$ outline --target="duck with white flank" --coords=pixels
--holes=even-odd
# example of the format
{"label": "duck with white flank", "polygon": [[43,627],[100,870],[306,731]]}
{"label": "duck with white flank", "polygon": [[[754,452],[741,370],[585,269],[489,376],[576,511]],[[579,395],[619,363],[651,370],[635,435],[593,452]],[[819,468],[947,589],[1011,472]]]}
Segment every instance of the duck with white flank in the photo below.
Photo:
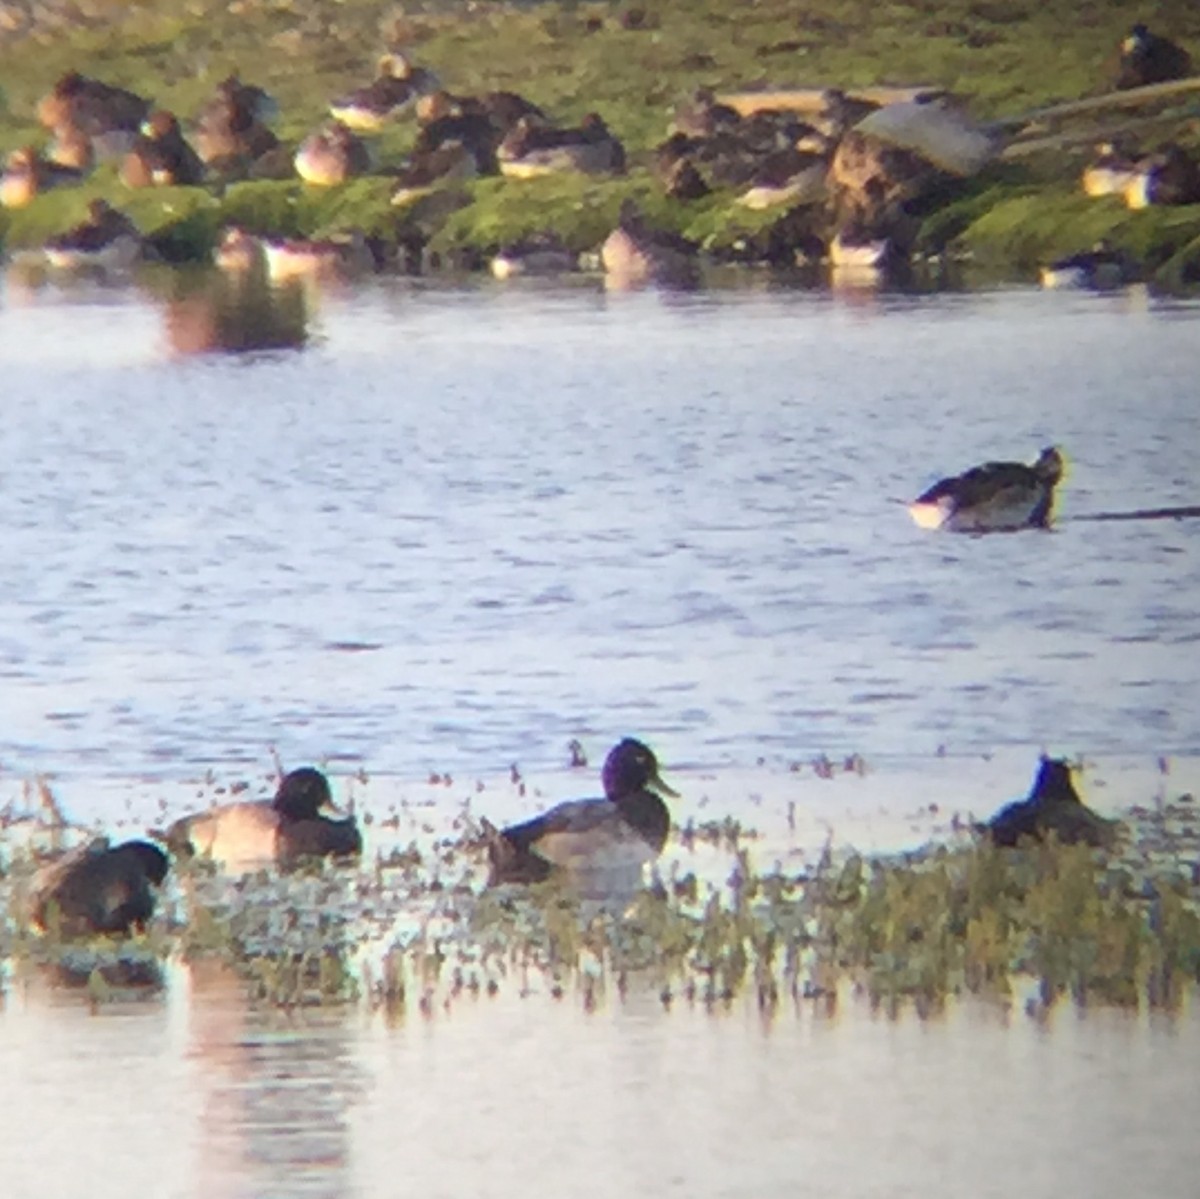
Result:
{"label": "duck with white flank", "polygon": [[919,527],[959,532],[977,533],[1050,527],[1055,488],[1064,475],[1065,460],[1059,448],[1047,447],[1032,465],[1013,462],[991,462],[974,467],[960,475],[941,479],[907,506],[910,514]]}
{"label": "duck with white flank", "polygon": [[128,269],[142,255],[143,241],[136,227],[129,218],[102,199],[94,199],[89,203],[87,219],[69,231],[44,243],[43,251],[49,265],[60,269],[91,268],[114,270]]}
{"label": "duck with white flank", "polygon": [[1137,273],[1135,263],[1125,254],[1102,239],[1089,250],[1076,253],[1059,259],[1041,268],[1040,279],[1043,287],[1048,289],[1067,288],[1108,288],[1121,286],[1134,280]]}
{"label": "duck with white flank", "polygon": [[412,65],[402,53],[388,53],[379,60],[377,77],[370,83],[333,100],[330,105],[330,115],[353,130],[368,132],[377,131],[411,105],[418,96],[435,90],[439,84],[432,72]]}
{"label": "duck with white flank", "polygon": [[609,752],[601,774],[605,797],[564,802],[529,821],[500,830],[483,821],[491,865],[491,884],[541,882],[557,876],[586,890],[624,890],[632,879],[635,886],[640,882],[642,868],[660,856],[670,829],[670,814],[662,796],[678,796],[661,778],[655,754],[641,741],[626,737]]}
{"label": "duck with white flank", "polygon": [[332,186],[364,174],[370,169],[371,159],[366,144],[347,126],[335,120],[308,136],[301,144],[294,156],[295,172],[307,183],[318,186]]}

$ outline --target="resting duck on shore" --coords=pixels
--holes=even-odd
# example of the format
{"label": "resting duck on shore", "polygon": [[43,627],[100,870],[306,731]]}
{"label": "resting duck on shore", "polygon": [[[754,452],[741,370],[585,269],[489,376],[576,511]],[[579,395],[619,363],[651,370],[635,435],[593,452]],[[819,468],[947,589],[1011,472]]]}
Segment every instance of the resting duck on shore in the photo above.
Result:
{"label": "resting duck on shore", "polygon": [[1129,186],[1139,177],[1139,163],[1137,157],[1124,153],[1115,142],[1102,142],[1096,147],[1097,153],[1093,161],[1084,168],[1081,178],[1082,188],[1087,196],[1096,197],[1111,195],[1124,196]]}
{"label": "resting duck on shore", "polygon": [[1185,77],[1191,73],[1191,58],[1187,51],[1170,39],[1153,33],[1142,23],[1136,23],[1121,43],[1116,88],[1120,91]]}
{"label": "resting duck on shore", "polygon": [[331,116],[351,129],[368,132],[377,131],[410,106],[419,95],[435,90],[439,84],[431,71],[413,66],[402,53],[389,53],[380,58],[376,78],[370,83],[334,99],[329,106]]}
{"label": "resting duck on shore", "polygon": [[578,127],[563,129],[546,126],[530,115],[522,117],[501,142],[496,152],[501,174],[515,178],[532,178],[560,172],[577,172],[589,174],[623,173],[626,163],[625,152],[621,143],[609,130],[598,113],[586,114]]}
{"label": "resting duck on shore", "polygon": [[959,532],[976,533],[1050,527],[1055,488],[1064,475],[1065,459],[1057,447],[1047,447],[1032,466],[1014,462],[990,462],[973,468],[960,475],[940,480],[907,506],[910,514],[919,527]]}
{"label": "resting duck on shore", "polygon": [[1200,202],[1200,167],[1183,148],[1174,143],[1169,143],[1139,162],[1132,177],[1124,189],[1124,199],[1130,209],[1139,210],[1155,205],[1182,205]]}
{"label": "resting duck on shore", "polygon": [[1015,847],[1023,840],[1043,840],[1052,835],[1061,842],[1070,844],[1083,843],[1096,847],[1109,846],[1115,838],[1120,822],[1101,817],[1084,804],[1075,789],[1069,762],[1043,756],[1028,798],[1005,805],[985,826],[986,835],[998,847]]}
{"label": "resting duck on shore", "polygon": [[131,220],[102,199],[94,199],[89,203],[87,219],[65,233],[45,241],[43,251],[47,261],[53,267],[67,269],[88,267],[112,270],[127,269],[141,256],[143,245],[142,238]]}
{"label": "resting duck on shore", "polygon": [[56,131],[72,128],[90,139],[96,155],[102,158],[116,157],[128,150],[142,122],[150,112],[151,102],[130,91],[92,79],[72,70],[61,76],[54,87],[38,104],[37,113],[39,121],[45,128]]}
{"label": "resting duck on shore", "polygon": [[125,935],[144,926],[153,914],[158,890],[169,869],[169,859],[161,849],[147,841],[133,840],[111,848],[106,837],[72,850],[41,868],[33,880],[33,921],[44,930],[55,929],[66,937],[106,934]]}
{"label": "resting duck on shore", "polygon": [[80,182],[83,176],[82,171],[42,159],[34,146],[25,146],[12,151],[8,156],[4,172],[0,179],[0,207],[17,208],[27,206],[36,195],[58,186],[69,185]]}
{"label": "resting duck on shore", "polygon": [[761,210],[785,204],[795,205],[815,202],[826,195],[827,159],[822,155],[792,148],[772,154],[763,159],[750,182],[750,187],[737,198],[739,203],[753,210]]}
{"label": "resting duck on shore", "polygon": [[266,125],[277,113],[277,104],[269,94],[257,86],[243,83],[235,73],[218,84],[215,93],[203,106],[198,116],[194,140],[196,151],[204,164],[220,172],[229,172],[242,169],[279,146],[278,138]]}
{"label": "resting duck on shore", "polygon": [[670,815],[662,796],[677,797],[677,793],[662,781],[654,754],[644,743],[628,737],[611,749],[601,773],[605,797],[564,802],[532,820],[500,830],[483,821],[491,865],[491,885],[506,883],[537,883],[558,875],[572,882],[584,879],[618,886],[635,876],[640,879],[641,868],[660,856],[670,830]]}
{"label": "resting duck on shore", "polygon": [[272,800],[237,802],[214,807],[175,822],[165,833],[166,844],[177,853],[205,855],[227,870],[244,872],[275,864],[286,866],[308,857],[343,857],[360,855],[362,848],[361,835],[353,818],[331,819],[321,813],[333,804],[328,779],[316,768],[302,767],[286,774]]}
{"label": "resting duck on shore", "polygon": [[122,160],[119,173],[123,184],[134,189],[154,186],[197,185],[203,180],[204,166],[196,152],[185,140],[175,116],[167,110],[159,109],[151,113],[142,124],[137,140]]}
{"label": "resting duck on shore", "polygon": [[1126,254],[1113,248],[1105,241],[1101,239],[1091,249],[1058,259],[1040,270],[1040,280],[1043,287],[1049,289],[1080,287],[1087,288],[1118,287],[1133,280],[1136,274],[1134,264]]}
{"label": "resting duck on shore", "polygon": [[335,120],[312,134],[302,142],[294,157],[295,172],[307,183],[320,186],[331,186],[366,173],[370,167],[370,155],[365,143],[345,125]]}

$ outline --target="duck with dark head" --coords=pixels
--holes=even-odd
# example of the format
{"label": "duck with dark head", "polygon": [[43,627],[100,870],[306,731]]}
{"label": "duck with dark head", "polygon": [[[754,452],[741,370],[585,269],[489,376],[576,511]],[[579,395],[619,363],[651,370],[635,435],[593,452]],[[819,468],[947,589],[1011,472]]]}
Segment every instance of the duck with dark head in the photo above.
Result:
{"label": "duck with dark head", "polygon": [[655,754],[643,742],[627,737],[610,750],[601,773],[605,797],[564,802],[528,821],[499,830],[484,820],[484,828],[491,865],[491,884],[542,882],[557,876],[571,883],[585,877],[623,876],[632,872],[640,877],[642,867],[660,856],[669,834],[671,817],[663,797],[677,797],[677,793],[662,780]]}
{"label": "duck with dark head", "polygon": [[1110,846],[1116,838],[1120,822],[1101,817],[1084,804],[1075,788],[1071,764],[1065,760],[1042,756],[1032,788],[1027,798],[1005,805],[986,825],[984,830],[990,842],[1001,847],[1014,847],[1025,841],[1042,841],[1052,836],[1067,844],[1083,843],[1095,847]]}

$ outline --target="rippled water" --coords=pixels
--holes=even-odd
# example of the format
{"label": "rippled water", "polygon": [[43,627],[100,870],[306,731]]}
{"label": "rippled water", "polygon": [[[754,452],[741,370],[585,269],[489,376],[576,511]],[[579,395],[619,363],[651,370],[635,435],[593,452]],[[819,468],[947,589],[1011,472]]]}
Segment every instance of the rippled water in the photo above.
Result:
{"label": "rippled water", "polygon": [[[388,282],[311,307],[302,349],[235,355],[185,353],[220,333],[170,284],[143,291],[88,282],[32,288],[10,275],[0,295],[0,764],[8,783],[46,769],[73,815],[130,820],[130,798],[188,800],[204,770],[264,775],[274,745],[288,763],[326,758],[344,775],[360,764],[418,815],[464,802],[464,790],[424,782],[431,767],[492,779],[482,801],[494,815],[529,807],[506,767],[519,760],[545,798],[582,789],[563,767],[567,738],[581,736],[595,756],[626,730],[653,742],[694,816],[748,810],[784,854],[813,854],[832,831],[861,845],[934,834],[961,802],[982,811],[1025,788],[1038,748],[1110,757],[1092,776],[1105,808],[1148,798],[1153,755],[1200,753],[1196,522],[1074,522],[1097,512],[1195,503],[1197,305],[1128,294],[822,295],[757,287],[674,296]],[[6,1196],[340,1196],[682,1195],[695,1196],[1192,1196],[1200,1158],[1191,1129],[1198,1019],[1059,1010],[1047,1023],[969,1003],[932,1022],[880,1019],[852,1002],[835,1018],[789,1009],[767,1025],[750,1005],[711,1015],[638,988],[586,1015],[576,997],[502,994],[391,1023],[366,1011],[288,1014],[248,1009],[228,978],[176,963],[156,998],[89,1011],[84,998],[17,980],[0,1011],[0,1188]],[[1026,457],[1060,442],[1073,462],[1056,533],[973,539],[922,534],[898,505],[937,477],[989,457]],[[828,783],[788,761],[854,750],[892,770]],[[924,814],[916,822],[893,791],[907,764]],[[277,325],[285,340],[299,334],[291,308]]]}
{"label": "rippled water", "polygon": [[[189,767],[263,761],[272,744],[289,760],[328,758],[419,777],[433,764],[492,770],[510,761],[559,762],[569,736],[640,731],[676,762],[720,764],[775,754],[854,750],[878,757],[1027,745],[1096,752],[1200,751],[1200,705],[1197,522],[1070,523],[1074,514],[1197,502],[1194,460],[1200,425],[1193,385],[1200,306],[1128,293],[1070,296],[1022,291],[911,296],[833,295],[760,288],[667,296],[387,283],[315,308],[306,349],[237,356],[170,354],[170,310],[140,292],[89,284],[24,291],[9,283],[0,320],[6,418],[0,428],[0,672],[0,761],[16,772],[169,777]],[[1072,462],[1057,533],[971,539],[923,534],[896,503],[943,474],[992,456],[1027,458],[1051,440],[1066,447]]]}

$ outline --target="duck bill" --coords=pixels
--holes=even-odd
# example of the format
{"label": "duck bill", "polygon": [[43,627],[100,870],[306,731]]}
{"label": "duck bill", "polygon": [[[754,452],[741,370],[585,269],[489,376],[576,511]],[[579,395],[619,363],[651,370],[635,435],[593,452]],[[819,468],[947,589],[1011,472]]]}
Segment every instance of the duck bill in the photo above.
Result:
{"label": "duck bill", "polygon": [[656,773],[647,781],[647,786],[652,790],[657,792],[664,797],[680,798],[680,793],[674,789],[662,780],[661,776]]}

